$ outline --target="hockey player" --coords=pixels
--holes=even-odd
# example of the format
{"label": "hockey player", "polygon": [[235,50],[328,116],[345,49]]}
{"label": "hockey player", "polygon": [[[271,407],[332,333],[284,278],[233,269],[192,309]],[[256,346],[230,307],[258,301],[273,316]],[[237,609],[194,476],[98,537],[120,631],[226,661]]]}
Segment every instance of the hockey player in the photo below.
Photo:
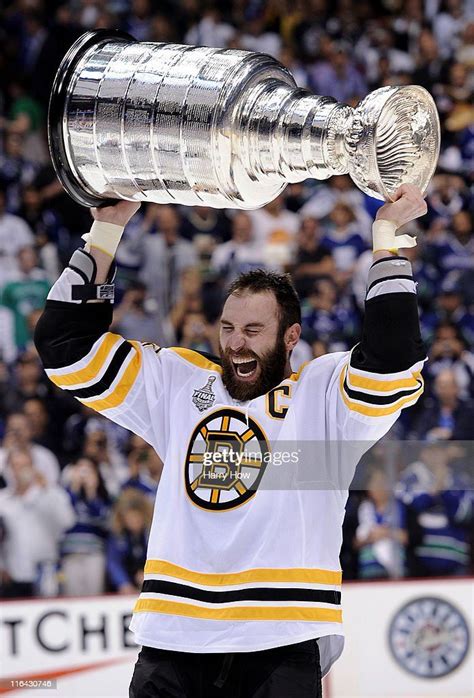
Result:
{"label": "hockey player", "polygon": [[[220,318],[220,359],[179,347],[163,348],[126,339],[107,331],[112,320],[113,258],[124,227],[140,205],[124,201],[92,211],[94,221],[84,249],[78,249],[52,289],[36,331],[36,343],[49,378],[85,404],[144,438],[157,452],[164,463],[150,536],[142,591],[135,607],[131,626],[141,650],[130,687],[131,698],[157,697],[298,698],[321,696],[321,678],[340,654],[343,646],[339,552],[347,491],[339,482],[340,465],[354,472],[358,457],[339,459],[340,448],[317,451],[311,464],[315,478],[325,486],[309,488],[265,487],[265,479],[275,468],[271,461],[278,450],[282,474],[296,465],[299,444],[373,443],[385,434],[404,408],[415,403],[424,388],[420,373],[426,355],[420,337],[415,288],[409,263],[397,250],[414,244],[412,237],[394,235],[397,228],[427,212],[420,190],[411,185],[402,185],[393,202],[380,207],[374,226],[374,263],[370,268],[362,339],[350,352],[331,353],[307,363],[295,375],[290,368],[290,355],[300,336],[300,309],[296,294],[287,276],[257,271],[242,275],[232,285]],[[285,459],[278,444],[295,445]]]}

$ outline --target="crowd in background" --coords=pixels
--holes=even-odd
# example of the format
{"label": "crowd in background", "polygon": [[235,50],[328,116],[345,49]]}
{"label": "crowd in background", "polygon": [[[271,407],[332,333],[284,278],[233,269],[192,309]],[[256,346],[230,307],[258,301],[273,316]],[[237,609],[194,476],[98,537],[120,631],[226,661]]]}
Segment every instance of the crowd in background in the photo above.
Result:
{"label": "crowd in background", "polygon": [[[472,535],[474,516],[471,439],[474,420],[474,102],[474,0],[226,0],[72,0],[65,2],[34,0],[5,0],[0,11],[0,488],[0,596],[96,594],[108,589],[130,594],[140,587],[154,497],[163,464],[147,443],[80,405],[47,381],[32,342],[33,331],[49,289],[91,225],[90,212],[72,202],[57,181],[48,156],[46,126],[48,100],[56,68],[72,42],[86,30],[104,27],[124,29],[140,41],[163,41],[267,51],[290,69],[300,86],[354,105],[370,91],[385,85],[420,84],[435,97],[442,124],[442,149],[438,169],[427,192],[428,214],[405,230],[418,235],[418,245],[407,251],[417,284],[421,326],[429,360],[424,371],[426,389],[422,400],[402,415],[388,437],[398,443],[419,443],[411,459],[404,450],[388,457],[383,443],[371,451],[348,503],[341,560],[346,578],[379,578],[408,575],[465,574],[473,570]],[[371,223],[380,203],[359,191],[345,175],[322,182],[312,180],[290,185],[280,197],[260,210],[247,212],[152,205],[143,206],[127,227],[117,255],[116,300],[112,330],[134,339],[218,353],[217,322],[226,285],[240,272],[260,267],[290,272],[302,300],[303,338],[292,356],[294,370],[311,358],[352,347],[360,338],[367,274],[371,261]]]}

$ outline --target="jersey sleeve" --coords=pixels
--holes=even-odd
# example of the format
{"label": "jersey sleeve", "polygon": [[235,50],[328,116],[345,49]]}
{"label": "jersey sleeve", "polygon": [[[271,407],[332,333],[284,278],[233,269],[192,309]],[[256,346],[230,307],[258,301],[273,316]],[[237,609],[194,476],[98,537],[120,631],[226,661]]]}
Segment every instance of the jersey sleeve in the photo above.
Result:
{"label": "jersey sleeve", "polygon": [[78,250],[49,293],[45,308],[35,330],[35,343],[49,379],[59,388],[67,391],[83,404],[144,438],[163,457],[167,446],[168,432],[167,395],[171,378],[169,371],[163,369],[166,357],[156,345],[130,341],[108,330],[112,320],[112,304],[109,300],[93,303],[81,300],[91,295],[95,273],[95,261],[82,250]]}
{"label": "jersey sleeve", "polygon": [[335,368],[330,390],[331,406],[335,406],[334,423],[338,425],[336,438],[346,440],[378,440],[388,431],[400,415],[401,410],[414,404],[423,392],[423,379],[420,373],[427,355],[421,338],[415,285],[409,260],[399,257],[391,257],[379,260],[372,265],[369,272],[363,328],[361,342],[355,346],[351,352],[335,356]]}

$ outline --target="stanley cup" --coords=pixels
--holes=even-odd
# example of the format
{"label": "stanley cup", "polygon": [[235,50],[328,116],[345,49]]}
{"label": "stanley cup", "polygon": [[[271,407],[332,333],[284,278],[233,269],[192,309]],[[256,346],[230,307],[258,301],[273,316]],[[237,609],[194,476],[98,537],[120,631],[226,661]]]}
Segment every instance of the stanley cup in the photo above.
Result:
{"label": "stanley cup", "polygon": [[121,32],[101,30],[81,36],[64,58],[57,73],[50,101],[48,124],[50,150],[55,170],[64,187],[75,200],[86,206],[102,205],[107,198],[231,208],[254,209],[271,201],[290,183],[312,178],[323,180],[333,175],[348,173],[361,190],[379,199],[390,200],[401,183],[412,183],[425,190],[434,172],[440,148],[440,124],[434,101],[426,90],[418,86],[384,87],[369,94],[355,109],[326,96],[317,96],[297,87],[291,74],[271,56],[247,51],[140,42]]}

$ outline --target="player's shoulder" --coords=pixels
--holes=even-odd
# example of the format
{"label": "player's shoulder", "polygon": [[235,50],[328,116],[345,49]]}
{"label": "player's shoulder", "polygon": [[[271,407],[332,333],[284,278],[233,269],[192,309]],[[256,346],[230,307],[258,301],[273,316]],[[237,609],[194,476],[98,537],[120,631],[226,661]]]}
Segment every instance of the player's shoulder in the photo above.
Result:
{"label": "player's shoulder", "polygon": [[302,364],[298,371],[292,374],[292,379],[303,382],[309,379],[318,377],[331,376],[338,367],[346,364],[351,352],[343,351],[345,352],[332,352],[316,358]]}
{"label": "player's shoulder", "polygon": [[200,351],[177,346],[167,347],[162,347],[154,343],[146,342],[140,342],[142,350],[148,354],[153,352],[165,366],[173,366],[184,371],[197,371],[201,370],[207,372],[212,371],[218,373],[222,373],[221,358],[207,352]]}

